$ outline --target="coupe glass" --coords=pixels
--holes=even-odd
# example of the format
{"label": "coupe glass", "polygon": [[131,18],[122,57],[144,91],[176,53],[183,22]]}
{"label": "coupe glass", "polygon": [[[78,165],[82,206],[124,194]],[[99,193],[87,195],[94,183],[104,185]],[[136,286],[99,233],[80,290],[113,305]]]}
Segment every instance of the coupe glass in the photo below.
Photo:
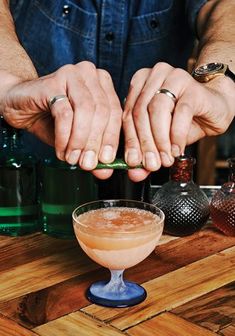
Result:
{"label": "coupe glass", "polygon": [[123,280],[123,274],[124,270],[137,264],[146,258],[155,248],[162,234],[164,221],[164,213],[154,205],[138,201],[130,200],[101,200],[84,204],[75,209],[72,215],[74,230],[78,241],[81,247],[89,257],[99,264],[109,269],[111,273],[111,281],[99,281],[92,284],[88,289],[86,294],[88,299],[92,302],[103,306],[114,307],[123,307],[132,306],[141,302],[146,298],[146,292],[144,288],[133,282]]}

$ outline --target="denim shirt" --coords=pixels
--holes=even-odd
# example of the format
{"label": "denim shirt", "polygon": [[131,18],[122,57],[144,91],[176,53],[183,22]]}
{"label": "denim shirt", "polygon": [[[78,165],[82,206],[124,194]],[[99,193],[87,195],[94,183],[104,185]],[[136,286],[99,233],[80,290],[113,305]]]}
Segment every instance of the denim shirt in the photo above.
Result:
{"label": "denim shirt", "polygon": [[167,62],[173,66],[185,68],[192,49],[195,35],[195,23],[198,12],[206,0],[90,0],[10,0],[10,6],[19,39],[32,60],[40,76],[54,71],[65,64],[75,63],[86,60],[95,63],[97,67],[105,69],[111,74],[115,87],[121,102],[127,94],[130,81],[133,75],[139,68],[152,67],[159,61]]}

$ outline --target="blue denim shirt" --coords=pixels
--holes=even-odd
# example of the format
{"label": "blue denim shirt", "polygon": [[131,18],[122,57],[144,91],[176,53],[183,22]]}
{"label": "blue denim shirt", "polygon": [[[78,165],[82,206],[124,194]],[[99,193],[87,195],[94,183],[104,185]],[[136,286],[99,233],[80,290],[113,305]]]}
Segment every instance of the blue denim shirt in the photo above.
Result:
{"label": "blue denim shirt", "polygon": [[11,0],[10,4],[18,36],[22,44],[30,56],[39,74],[44,75],[54,71],[65,64],[79,62],[85,60],[93,62],[100,68],[106,69],[111,75],[117,92],[121,101],[126,96],[131,78],[138,69],[145,67],[152,67],[159,61],[167,62],[174,66],[185,68],[189,56],[192,50],[195,32],[195,21],[199,10],[206,0],[92,0]]}

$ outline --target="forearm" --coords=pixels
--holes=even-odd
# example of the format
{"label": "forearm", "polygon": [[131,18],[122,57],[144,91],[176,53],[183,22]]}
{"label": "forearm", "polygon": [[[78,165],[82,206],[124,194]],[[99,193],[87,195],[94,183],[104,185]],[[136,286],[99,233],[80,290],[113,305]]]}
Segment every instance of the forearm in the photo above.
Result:
{"label": "forearm", "polygon": [[230,69],[235,73],[235,0],[212,0],[205,4],[198,15],[197,27],[199,38],[199,52],[197,61],[197,65],[213,62],[218,62],[228,64]]}
{"label": "forearm", "polygon": [[16,34],[14,24],[8,5],[8,1],[4,0],[0,0],[0,93],[0,100],[9,86],[20,81],[23,81],[35,78],[37,77],[37,73],[29,57],[19,42]]}

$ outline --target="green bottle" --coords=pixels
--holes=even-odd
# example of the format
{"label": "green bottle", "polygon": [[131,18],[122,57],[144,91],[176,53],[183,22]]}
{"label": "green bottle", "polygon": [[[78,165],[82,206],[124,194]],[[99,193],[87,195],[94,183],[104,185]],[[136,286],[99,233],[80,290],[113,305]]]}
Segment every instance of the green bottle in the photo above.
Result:
{"label": "green bottle", "polygon": [[41,196],[41,207],[43,231],[47,234],[56,237],[69,239],[74,237],[72,222],[72,213],[75,208],[80,205],[87,202],[92,201],[97,199],[97,187],[95,181],[95,177],[89,172],[81,170],[77,165],[69,165],[68,163],[61,161],[54,157],[55,158],[45,159],[42,165],[41,176],[42,183]]}
{"label": "green bottle", "polygon": [[18,236],[27,234],[41,230],[39,229],[39,212],[38,189],[37,166],[37,160],[34,156],[24,152],[22,140],[22,131],[9,126],[1,116],[1,136],[0,159],[0,234],[3,235]]}

